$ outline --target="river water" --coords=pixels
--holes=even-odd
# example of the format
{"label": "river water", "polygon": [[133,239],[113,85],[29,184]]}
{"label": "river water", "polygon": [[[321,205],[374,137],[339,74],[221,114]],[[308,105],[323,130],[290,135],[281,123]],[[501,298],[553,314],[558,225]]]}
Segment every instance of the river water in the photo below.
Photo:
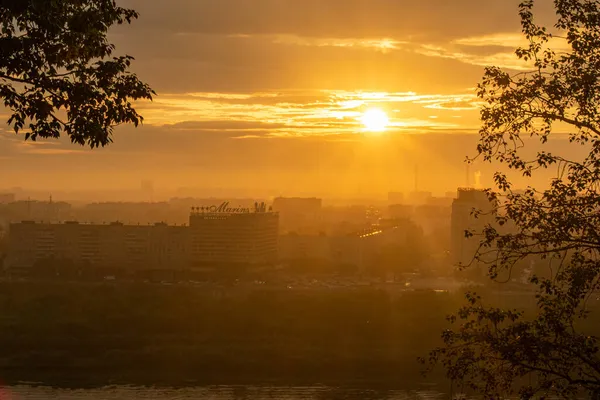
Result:
{"label": "river water", "polygon": [[183,400],[191,399],[206,400],[314,400],[427,400],[442,399],[446,397],[440,393],[433,391],[412,391],[349,389],[320,386],[312,387],[268,387],[228,386],[174,389],[117,386],[94,389],[60,389],[45,387],[19,386],[1,388],[0,395],[0,400],[45,400],[49,399],[70,400]]}

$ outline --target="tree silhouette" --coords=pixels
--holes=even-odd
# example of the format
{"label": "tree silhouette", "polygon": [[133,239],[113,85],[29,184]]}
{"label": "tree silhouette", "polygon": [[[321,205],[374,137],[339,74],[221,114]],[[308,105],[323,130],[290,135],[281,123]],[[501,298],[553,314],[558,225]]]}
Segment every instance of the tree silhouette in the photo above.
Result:
{"label": "tree silhouette", "polygon": [[[474,260],[487,264],[491,278],[510,271],[519,263],[531,257],[542,260],[548,268],[548,274],[530,277],[535,312],[500,309],[473,292],[467,295],[468,303],[449,319],[455,326],[443,333],[444,345],[430,353],[429,362],[442,364],[450,378],[488,398],[500,398],[517,393],[526,400],[535,396],[555,395],[570,398],[580,395],[595,399],[600,398],[600,364],[598,337],[594,335],[591,304],[600,285],[600,187],[600,3],[596,0],[554,0],[557,22],[552,31],[534,23],[533,0],[526,0],[520,6],[522,30],[530,45],[516,51],[518,57],[532,66],[530,71],[512,74],[495,67],[487,68],[482,82],[478,87],[478,96],[486,103],[481,112],[482,125],[478,147],[479,156],[488,161],[497,161],[528,177],[540,169],[557,168],[558,174],[548,187],[540,190],[530,187],[523,193],[515,192],[506,174],[498,173],[494,176],[499,192],[489,191],[490,200],[500,200],[494,213],[496,224],[487,226],[481,233],[481,246]],[[543,151],[527,158],[524,137],[538,138],[542,149],[550,138],[561,134],[574,146],[579,146],[586,156],[576,160]],[[497,227],[508,223],[513,227],[508,234]]]}
{"label": "tree silhouette", "polygon": [[133,58],[129,56],[112,57],[115,46],[107,40],[107,30],[115,24],[129,23],[139,16],[135,11],[118,7],[114,0],[1,0],[0,5],[0,96],[11,113],[8,123],[16,133],[23,131],[26,139],[57,138],[64,133],[75,143],[92,147],[104,146],[110,143],[114,126],[125,123],[133,123],[136,127],[142,120],[130,101],[138,99],[150,99],[154,93],[149,86],[139,80],[136,75],[128,71]]}

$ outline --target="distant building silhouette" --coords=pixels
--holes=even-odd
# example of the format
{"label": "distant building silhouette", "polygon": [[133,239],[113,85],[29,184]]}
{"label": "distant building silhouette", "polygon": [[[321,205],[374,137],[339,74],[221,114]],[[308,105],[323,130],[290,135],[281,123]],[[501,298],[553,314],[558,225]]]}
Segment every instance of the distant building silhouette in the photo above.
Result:
{"label": "distant building silhouette", "polygon": [[280,261],[285,262],[302,261],[306,262],[327,263],[331,265],[343,265],[356,267],[357,271],[364,272],[378,263],[382,249],[386,246],[394,246],[404,244],[417,226],[407,220],[382,220],[380,225],[362,229],[348,233],[338,234],[301,235],[293,233],[280,236],[279,249]]}
{"label": "distant building silhouette", "polygon": [[430,234],[439,229],[448,229],[451,215],[451,205],[437,204],[434,201],[433,204],[426,204],[414,207],[414,215],[412,219],[421,227],[426,234]]}
{"label": "distant building silhouette", "polygon": [[145,180],[141,182],[140,187],[141,192],[144,199],[144,200],[152,203],[154,200],[154,185],[153,181],[147,180]]}
{"label": "distant building silhouette", "polygon": [[195,208],[190,217],[191,253],[190,252],[192,267],[210,266],[216,264],[233,264],[266,265],[273,264],[277,261],[279,217],[277,213],[267,211],[264,203],[255,205],[254,209],[230,207],[227,201],[218,206],[202,207]]}
{"label": "distant building silhouette", "polygon": [[395,219],[412,218],[414,214],[415,207],[411,205],[397,204],[392,204],[388,206],[388,217]]}
{"label": "distant building silhouette", "polygon": [[279,213],[280,222],[280,228],[281,232],[297,232],[295,233],[307,232],[314,233],[320,229],[320,225],[322,221],[322,199],[316,198],[291,198],[279,197],[274,199],[273,204],[273,210]]}
{"label": "distant building silhouette", "polygon": [[404,193],[400,192],[389,192],[388,195],[388,205],[403,204],[405,203],[405,200]]}
{"label": "distant building silhouette", "polygon": [[71,219],[73,210],[71,204],[63,202],[59,202],[53,201],[50,197],[49,201],[44,201],[26,200],[11,202],[1,205],[0,210],[0,218],[10,222],[14,222],[24,220],[29,220],[49,222],[57,222]]}
{"label": "distant building silhouette", "polygon": [[429,200],[433,195],[431,192],[423,191],[414,191],[409,194],[407,203],[413,205],[418,205],[427,204]]}
{"label": "distant building silhouette", "polygon": [[6,204],[14,202],[16,199],[16,195],[13,193],[0,193],[0,204]]}
{"label": "distant building silhouette", "polygon": [[75,221],[57,224],[24,221],[20,223],[11,224],[9,228],[9,246],[6,264],[10,272],[24,275],[37,263],[51,259],[71,262],[77,265],[90,265],[98,267],[107,267],[131,271],[142,269],[183,269],[187,267],[189,248],[188,232],[185,227],[168,226],[164,224],[148,225],[126,225],[116,222],[102,225],[88,224],[81,224]]}

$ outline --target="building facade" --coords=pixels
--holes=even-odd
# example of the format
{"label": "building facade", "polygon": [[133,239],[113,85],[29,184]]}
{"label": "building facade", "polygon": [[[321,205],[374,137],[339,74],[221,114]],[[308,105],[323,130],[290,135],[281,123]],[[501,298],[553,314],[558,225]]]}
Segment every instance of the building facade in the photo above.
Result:
{"label": "building facade", "polygon": [[15,202],[16,198],[16,195],[12,193],[0,193],[0,204],[6,204],[10,203]]}
{"label": "building facade", "polygon": [[279,218],[278,213],[267,211],[264,203],[256,204],[253,208],[233,207],[226,202],[216,206],[195,208],[190,217],[189,229],[191,237],[191,266],[200,268],[217,264],[232,264],[263,265],[273,264],[277,261],[278,253],[278,240]]}
{"label": "building facade", "polygon": [[[488,198],[486,192],[476,189],[466,188],[464,189],[458,189],[458,196],[453,202],[452,206],[451,223],[451,254],[453,263],[467,265],[472,262],[479,248],[481,239],[480,235],[486,226],[494,222],[494,216],[490,214],[495,209],[495,204],[491,203]],[[475,236],[467,238],[464,231],[474,232]],[[476,211],[478,215],[474,215]]]}
{"label": "building facade", "polygon": [[189,225],[175,226],[159,223],[152,225],[127,225],[117,222],[106,224],[85,224],[77,222],[53,223],[42,223],[31,221],[9,224],[8,251],[5,265],[9,270],[25,273],[37,264],[50,260],[67,261],[76,265],[89,265],[101,268],[121,269],[129,272],[153,270],[187,270],[199,266],[215,268],[221,265],[233,264],[266,265],[275,263],[278,255],[278,217],[276,213],[266,211],[264,205],[258,206],[254,209],[233,209],[226,206],[202,209],[195,207],[189,218]]}
{"label": "building facade", "polygon": [[25,272],[37,264],[50,260],[67,261],[76,265],[91,265],[101,268],[123,269],[127,271],[161,269],[186,269],[189,258],[189,236],[185,226],[168,226],[163,224],[149,225],[125,225],[119,222],[101,225],[70,222],[55,224],[25,221],[9,225],[8,250],[6,262],[7,269],[17,272]]}

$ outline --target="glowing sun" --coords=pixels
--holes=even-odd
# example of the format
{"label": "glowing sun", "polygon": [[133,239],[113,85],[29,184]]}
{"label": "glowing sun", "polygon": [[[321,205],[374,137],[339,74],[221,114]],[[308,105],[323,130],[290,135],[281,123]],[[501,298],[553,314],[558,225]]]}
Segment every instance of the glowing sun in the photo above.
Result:
{"label": "glowing sun", "polygon": [[365,111],[361,118],[361,121],[367,131],[374,132],[381,132],[385,131],[388,126],[390,122],[388,116],[382,109],[375,108]]}

